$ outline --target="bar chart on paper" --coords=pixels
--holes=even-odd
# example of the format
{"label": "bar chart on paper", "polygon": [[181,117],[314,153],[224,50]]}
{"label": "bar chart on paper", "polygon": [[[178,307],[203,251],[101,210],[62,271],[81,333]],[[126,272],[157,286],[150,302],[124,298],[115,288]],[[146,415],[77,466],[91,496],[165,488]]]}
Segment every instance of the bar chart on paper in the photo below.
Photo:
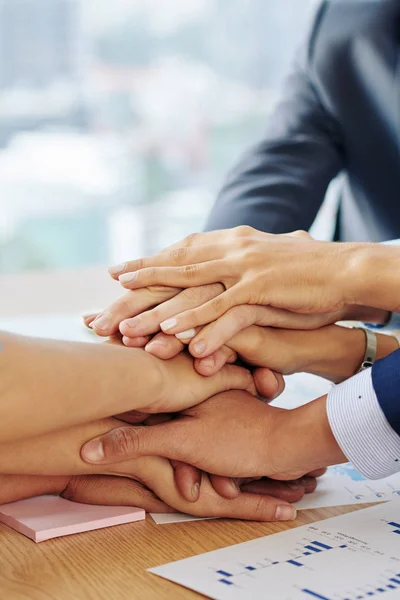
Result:
{"label": "bar chart on paper", "polygon": [[155,568],[151,572],[218,600],[258,598],[272,598],[276,600],[374,600],[378,598],[400,598],[400,500],[395,501],[282,533],[273,535]]}

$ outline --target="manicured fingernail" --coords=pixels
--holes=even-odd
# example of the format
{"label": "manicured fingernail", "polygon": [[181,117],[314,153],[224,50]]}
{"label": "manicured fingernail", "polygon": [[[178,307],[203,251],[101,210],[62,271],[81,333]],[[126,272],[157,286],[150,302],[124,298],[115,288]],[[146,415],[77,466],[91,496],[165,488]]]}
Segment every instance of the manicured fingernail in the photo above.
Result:
{"label": "manicured fingernail", "polygon": [[176,334],[175,337],[180,340],[186,340],[191,339],[195,337],[196,333],[195,329],[190,329],[181,333]]}
{"label": "manicured fingernail", "polygon": [[111,315],[110,313],[105,313],[101,315],[99,315],[92,324],[92,327],[97,328],[95,329],[105,330],[109,328],[111,324],[112,320]]}
{"label": "manicured fingernail", "polygon": [[104,450],[102,442],[99,440],[93,440],[84,445],[82,452],[82,457],[86,462],[95,463],[102,461],[104,458]]}
{"label": "manicured fingernail", "polygon": [[123,273],[127,267],[127,263],[121,263],[123,264],[116,265],[109,268],[108,271],[111,275],[116,275],[120,273]]}
{"label": "manicured fingernail", "polygon": [[296,510],[293,506],[289,505],[279,505],[276,510],[275,517],[276,521],[288,521],[295,520],[297,515],[297,511]]}
{"label": "manicured fingernail", "polygon": [[210,369],[214,367],[215,365],[215,361],[213,357],[208,357],[206,358],[201,360],[201,366],[205,367],[206,369]]}
{"label": "manicured fingernail", "polygon": [[132,272],[134,273],[130,273],[124,274],[119,276],[119,282],[123,284],[132,282],[134,280],[137,278],[137,272]]}
{"label": "manicured fingernail", "polygon": [[159,340],[150,341],[145,347],[145,350],[149,352],[151,352],[151,350],[157,347],[163,347],[166,345],[166,341],[164,339],[160,338]]}
{"label": "manicured fingernail", "polygon": [[171,318],[161,323],[160,327],[164,332],[176,327],[177,323],[177,319],[175,318]]}
{"label": "manicured fingernail", "polygon": [[198,499],[200,492],[200,485],[199,483],[195,483],[192,485],[191,492],[192,498],[196,500]]}
{"label": "manicured fingernail", "polygon": [[192,349],[196,355],[200,355],[204,353],[206,349],[206,345],[205,342],[201,341],[199,341],[194,344]]}

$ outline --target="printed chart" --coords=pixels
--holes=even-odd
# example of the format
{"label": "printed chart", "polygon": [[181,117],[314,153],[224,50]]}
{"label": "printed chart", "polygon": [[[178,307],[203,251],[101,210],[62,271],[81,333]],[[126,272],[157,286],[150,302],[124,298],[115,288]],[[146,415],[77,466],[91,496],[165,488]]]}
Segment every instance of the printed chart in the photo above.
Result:
{"label": "printed chart", "polygon": [[276,600],[362,600],[400,596],[400,499],[391,502],[282,533],[273,535],[155,568],[151,572],[218,600],[258,598],[272,598]]}

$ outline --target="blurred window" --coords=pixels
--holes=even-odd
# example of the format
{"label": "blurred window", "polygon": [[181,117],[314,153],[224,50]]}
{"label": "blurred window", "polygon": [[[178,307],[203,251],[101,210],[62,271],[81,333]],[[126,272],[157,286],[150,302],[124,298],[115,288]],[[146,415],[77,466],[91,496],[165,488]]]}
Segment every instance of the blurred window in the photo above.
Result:
{"label": "blurred window", "polygon": [[195,230],[200,230],[226,172],[244,149],[262,135],[292,55],[303,34],[314,0],[0,0],[0,273],[8,273],[101,265],[153,252]]}

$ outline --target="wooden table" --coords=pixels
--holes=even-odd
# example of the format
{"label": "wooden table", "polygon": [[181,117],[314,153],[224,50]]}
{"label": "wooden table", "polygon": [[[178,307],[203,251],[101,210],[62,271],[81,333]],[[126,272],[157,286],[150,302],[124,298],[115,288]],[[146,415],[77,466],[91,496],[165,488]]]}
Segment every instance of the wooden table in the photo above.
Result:
{"label": "wooden table", "polygon": [[57,539],[37,544],[10,529],[4,525],[0,525],[0,599],[5,600],[173,600],[203,598],[203,596],[146,572],[148,568],[242,542],[362,508],[362,506],[300,511],[297,521],[290,525],[274,523],[270,524],[228,520],[203,521],[163,525],[156,525],[149,515],[144,521]]}
{"label": "wooden table", "polygon": [[[361,507],[338,508],[301,511],[296,522],[292,524],[270,524],[228,520],[204,521],[164,525],[156,525],[148,515],[145,521],[57,539],[37,544],[5,526],[0,524],[0,600],[172,600],[200,598],[197,594],[146,572],[148,568],[245,541],[354,510]],[[73,316],[55,316],[50,317],[15,319],[0,322],[0,327],[19,333],[85,341],[95,341],[95,337],[82,327],[80,318]],[[296,397],[306,392],[301,376],[288,389],[282,401],[286,406]],[[326,384],[314,378],[308,378],[309,399],[326,392]]]}

